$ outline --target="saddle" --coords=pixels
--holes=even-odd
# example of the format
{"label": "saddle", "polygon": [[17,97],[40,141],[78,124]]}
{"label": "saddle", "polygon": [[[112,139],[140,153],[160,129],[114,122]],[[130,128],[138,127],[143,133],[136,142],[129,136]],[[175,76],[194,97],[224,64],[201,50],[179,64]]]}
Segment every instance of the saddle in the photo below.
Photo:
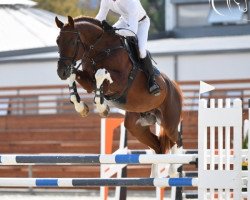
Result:
{"label": "saddle", "polygon": [[[136,36],[126,36],[128,37],[123,37],[121,38],[124,44],[124,45],[128,52],[130,59],[135,67],[144,72],[144,70],[141,66],[140,56],[138,44],[138,40]],[[120,29],[118,28],[116,28],[111,25],[105,20],[104,19],[101,23],[103,30],[112,34],[115,34],[115,31]],[[155,73],[158,74],[160,73],[158,69],[154,66]],[[149,53],[148,51],[149,55],[152,55]]]}
{"label": "saddle", "polygon": [[[121,37],[122,43],[123,41],[123,46],[124,46],[128,53],[128,55],[132,63],[132,68],[128,77],[128,79],[127,84],[122,92],[122,95],[113,95],[112,97],[108,96],[105,96],[105,99],[111,101],[113,101],[117,103],[124,104],[126,103],[127,99],[126,99],[128,91],[132,83],[135,78],[138,71],[138,70],[142,71],[146,74],[147,74],[141,66],[141,62],[138,44],[138,40],[136,36],[130,36],[126,37]],[[102,28],[105,29],[103,30],[112,34],[115,34],[115,30],[119,30],[109,25],[105,20],[103,21],[102,22]],[[160,74],[159,70],[155,67],[154,66],[155,74]]]}
{"label": "saddle", "polygon": [[129,53],[131,56],[130,60],[131,59],[133,59],[133,61],[138,64],[140,63],[139,49],[138,45],[138,41],[136,37],[130,36],[131,37],[126,37],[125,40],[125,44]]}
{"label": "saddle", "polygon": [[[121,96],[119,95],[117,96],[115,95],[111,97],[107,97],[107,96],[104,98],[110,101],[113,101],[117,103],[124,104],[126,103],[127,99],[126,100],[128,90],[132,84],[132,83],[135,78],[138,71],[139,70],[145,73],[146,75],[146,73],[141,66],[140,56],[139,52],[138,41],[136,37],[126,37],[123,42],[125,47],[126,47],[129,57],[133,65],[129,75],[127,84],[123,91]],[[160,72],[154,65],[154,70],[156,75],[159,75],[160,73]]]}

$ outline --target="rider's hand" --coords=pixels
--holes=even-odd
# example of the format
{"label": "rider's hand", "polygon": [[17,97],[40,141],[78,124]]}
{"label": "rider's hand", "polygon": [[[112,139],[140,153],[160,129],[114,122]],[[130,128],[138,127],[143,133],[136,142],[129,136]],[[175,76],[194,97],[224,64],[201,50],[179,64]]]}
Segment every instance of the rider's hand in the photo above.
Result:
{"label": "rider's hand", "polygon": [[115,29],[105,20],[102,21],[102,26],[104,30],[111,33],[115,33]]}

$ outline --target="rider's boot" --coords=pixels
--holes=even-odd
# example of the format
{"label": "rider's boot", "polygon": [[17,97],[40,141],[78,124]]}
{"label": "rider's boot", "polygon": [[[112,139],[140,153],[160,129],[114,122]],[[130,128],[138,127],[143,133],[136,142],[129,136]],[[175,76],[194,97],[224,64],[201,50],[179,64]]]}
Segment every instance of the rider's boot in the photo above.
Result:
{"label": "rider's boot", "polygon": [[147,53],[147,56],[145,58],[141,59],[142,68],[146,74],[148,78],[148,83],[149,93],[152,94],[156,96],[160,95],[160,88],[158,84],[156,83],[155,78],[155,74],[152,63],[151,59],[149,55],[149,53]]}

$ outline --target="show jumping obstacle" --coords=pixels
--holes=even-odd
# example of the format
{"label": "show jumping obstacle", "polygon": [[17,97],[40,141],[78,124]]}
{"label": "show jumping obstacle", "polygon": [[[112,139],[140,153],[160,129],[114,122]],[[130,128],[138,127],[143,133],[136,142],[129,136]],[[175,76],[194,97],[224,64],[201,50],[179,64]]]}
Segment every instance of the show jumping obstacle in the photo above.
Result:
{"label": "show jumping obstacle", "polygon": [[[173,177],[179,177],[179,169],[177,169],[183,165],[181,164],[166,164],[162,166],[158,166],[158,173],[159,173],[157,177],[166,177],[170,175]],[[177,187],[171,187],[171,199],[175,199],[198,198],[198,194],[193,193],[191,194],[182,193],[182,189],[180,187],[176,188]],[[101,140],[103,145],[104,144],[105,148],[109,149],[113,145],[106,141],[107,139],[112,140],[107,135],[111,134],[109,129],[106,128],[109,127],[109,124],[113,125],[118,119],[106,119],[108,120],[103,119],[104,123],[102,121],[102,130],[109,132],[106,136],[105,140]],[[107,178],[112,177],[115,173],[119,174],[122,168],[123,167],[116,167],[111,165],[107,165],[103,171],[107,170],[109,171],[105,172],[103,177]],[[120,140],[120,146],[118,150],[113,154],[119,153],[122,149],[126,153],[131,153],[136,152],[145,154],[152,153],[148,151],[142,150],[132,151],[127,149],[127,147],[121,146],[121,142]],[[199,150],[185,150],[180,148],[176,153],[183,154],[197,154]],[[161,188],[156,188],[156,199],[160,200],[164,199],[164,190],[160,189]],[[116,189],[116,198],[114,199],[119,199],[126,194],[126,188],[122,188],[124,192],[120,192],[118,186]],[[242,153],[242,162],[246,164],[248,150],[243,148]],[[214,155],[215,163],[219,164],[219,150],[214,148]],[[192,177],[198,177],[198,173],[189,173],[189,172],[185,174],[181,174],[181,177],[185,176]],[[234,161],[233,160],[233,150],[230,149],[230,162]],[[248,171],[242,171],[242,176],[246,179]],[[226,107],[230,109],[230,102],[228,99],[226,102]],[[214,107],[215,102],[212,98],[210,103],[211,107]],[[107,199],[106,195],[101,193],[102,199]],[[211,154],[211,149],[208,149],[206,153]],[[242,193],[243,197],[247,197],[247,193]],[[219,196],[219,193],[214,193],[214,197]],[[246,136],[247,131],[244,131],[244,139]],[[243,127],[248,127],[248,121]],[[122,177],[126,177],[126,175],[124,176],[117,175],[118,178]],[[120,136],[121,141],[125,136]],[[170,168],[172,173],[167,173]],[[224,156],[226,150],[222,150]],[[121,134],[125,131],[121,129]],[[230,192],[231,197],[233,192]],[[183,145],[179,143],[180,147]],[[221,195],[224,197],[226,194]],[[123,165],[124,168],[127,165]],[[174,156],[179,156],[178,154]],[[221,102],[221,100],[218,101]]]}
{"label": "show jumping obstacle", "polygon": [[[181,186],[198,186],[198,191],[199,199],[213,199],[217,195],[219,199],[229,199],[233,196],[234,200],[242,200],[246,196],[250,200],[250,192],[247,194],[241,192],[243,186],[248,187],[248,191],[250,191],[249,181],[250,179],[250,167],[246,173],[242,173],[242,161],[243,157],[242,144],[242,104],[240,100],[235,100],[232,108],[229,100],[226,101],[226,107],[223,107],[223,100],[218,100],[218,108],[215,108],[215,100],[210,101],[210,108],[207,108],[207,103],[204,99],[199,101],[199,121],[198,125],[199,139],[198,158],[196,154],[172,155],[142,155],[138,154],[124,155],[31,155],[0,155],[0,165],[30,165],[39,164],[43,165],[60,164],[70,165],[79,164],[138,164],[150,164],[167,163],[176,164],[191,163],[198,160],[198,178],[123,178],[119,179],[107,178],[48,178],[0,178],[0,187],[75,187],[98,186],[149,186],[158,187]],[[248,166],[250,166],[250,152],[248,149]],[[247,135],[250,139],[250,130]],[[248,123],[248,130],[249,130],[249,121]],[[214,147],[218,146],[218,150]]]}

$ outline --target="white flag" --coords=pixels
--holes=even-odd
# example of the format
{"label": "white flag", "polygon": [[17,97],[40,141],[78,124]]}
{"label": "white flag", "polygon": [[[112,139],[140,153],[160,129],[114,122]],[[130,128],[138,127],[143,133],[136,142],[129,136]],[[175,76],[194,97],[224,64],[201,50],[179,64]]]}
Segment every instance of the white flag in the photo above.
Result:
{"label": "white flag", "polygon": [[215,89],[215,87],[206,83],[202,81],[200,81],[200,89],[199,94],[201,94],[211,91]]}

